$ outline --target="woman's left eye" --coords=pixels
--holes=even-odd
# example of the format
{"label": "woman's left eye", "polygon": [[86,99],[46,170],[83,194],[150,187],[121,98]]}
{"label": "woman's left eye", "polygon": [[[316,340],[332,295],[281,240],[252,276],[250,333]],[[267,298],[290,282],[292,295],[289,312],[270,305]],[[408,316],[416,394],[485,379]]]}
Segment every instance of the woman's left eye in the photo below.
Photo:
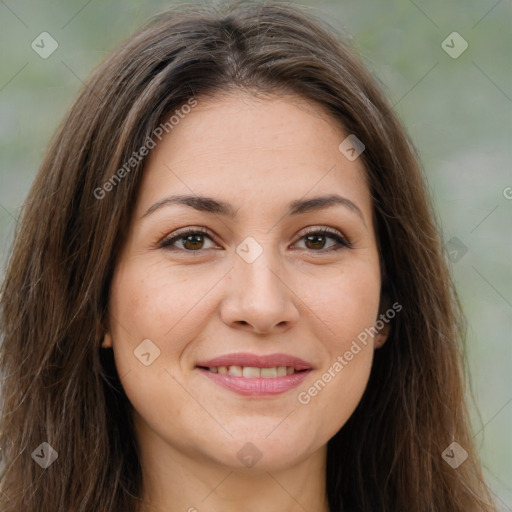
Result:
{"label": "woman's left eye", "polygon": [[[305,248],[315,252],[327,252],[327,250],[337,250],[351,247],[350,242],[345,238],[338,231],[324,228],[311,231],[302,236],[297,243],[303,240],[306,246]],[[179,249],[188,252],[197,252],[208,248],[203,247],[204,239],[208,239],[215,245],[212,238],[206,231],[197,229],[181,231],[165,239],[159,245],[159,247],[171,250]],[[326,243],[329,238],[335,242],[326,248]]]}
{"label": "woman's left eye", "polygon": [[[299,241],[305,239],[306,248],[314,251],[315,252],[327,252],[327,250],[339,250],[345,248],[351,248],[351,243],[336,230],[326,229],[322,229],[311,231],[302,236]],[[327,238],[336,241],[326,249],[325,245]],[[321,244],[320,251],[314,249],[319,249],[318,244]],[[311,247],[307,247],[309,243]]]}

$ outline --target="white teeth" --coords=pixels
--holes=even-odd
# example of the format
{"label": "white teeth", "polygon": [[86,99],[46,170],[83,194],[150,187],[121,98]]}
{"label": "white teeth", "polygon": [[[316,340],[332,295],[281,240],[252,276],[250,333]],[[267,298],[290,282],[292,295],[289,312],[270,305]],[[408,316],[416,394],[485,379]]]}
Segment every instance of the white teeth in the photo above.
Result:
{"label": "white teeth", "polygon": [[246,366],[246,367],[234,365],[230,366],[209,367],[209,371],[213,373],[226,374],[237,377],[252,378],[272,378],[281,377],[294,374],[296,370],[292,367],[281,366],[277,367],[267,367],[263,368]]}
{"label": "white teeth", "polygon": [[261,368],[261,377],[266,378],[273,378],[277,377],[277,369],[276,367],[273,367],[269,368]]}
{"label": "white teeth", "polygon": [[243,377],[250,378],[257,378],[261,377],[261,369],[257,367],[243,367]]}
{"label": "white teeth", "polygon": [[[281,367],[277,367],[277,376],[279,377],[288,375],[287,374],[287,368],[284,366],[279,366]],[[294,369],[292,368],[291,368],[292,370]]]}
{"label": "white teeth", "polygon": [[234,366],[229,366],[228,374],[232,376],[241,377],[242,375],[242,367],[240,366],[232,365]]}

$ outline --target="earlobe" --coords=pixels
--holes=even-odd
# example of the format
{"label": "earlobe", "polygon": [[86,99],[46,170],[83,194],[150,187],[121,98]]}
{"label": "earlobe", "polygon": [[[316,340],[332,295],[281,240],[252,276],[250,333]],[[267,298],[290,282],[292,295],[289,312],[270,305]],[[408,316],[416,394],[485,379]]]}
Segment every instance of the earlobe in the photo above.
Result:
{"label": "earlobe", "polygon": [[[381,287],[381,292],[379,304],[379,315],[375,324],[377,331],[374,337],[374,349],[381,348],[387,340],[389,336],[391,327],[389,323],[389,318],[387,318],[387,312],[391,305],[390,297],[388,292],[389,288],[389,285],[385,270],[383,270],[383,275]],[[384,265],[382,260],[380,260],[381,269],[384,269]]]}
{"label": "earlobe", "polygon": [[383,327],[376,334],[374,340],[374,348],[377,349],[382,347],[388,338],[389,337],[390,329],[390,325],[386,322]]}
{"label": "earlobe", "polygon": [[109,333],[106,333],[102,341],[101,346],[103,348],[112,348],[112,339]]}

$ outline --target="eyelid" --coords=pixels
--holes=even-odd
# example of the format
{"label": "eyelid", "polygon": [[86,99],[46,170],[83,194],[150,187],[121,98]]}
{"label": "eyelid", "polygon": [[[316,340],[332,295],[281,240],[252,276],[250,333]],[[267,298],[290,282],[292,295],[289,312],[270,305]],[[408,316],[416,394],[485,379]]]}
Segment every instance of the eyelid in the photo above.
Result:
{"label": "eyelid", "polygon": [[[316,251],[312,250],[308,252],[313,252],[324,253],[343,248],[352,248],[352,244],[348,238],[340,231],[334,228],[327,226],[310,226],[305,228],[299,235],[297,239],[292,245],[294,245],[305,237],[310,234],[315,234],[328,235],[336,240],[338,247],[334,249],[320,250]],[[173,242],[182,238],[189,234],[194,234],[198,233],[206,235],[216,244],[216,237],[208,228],[195,226],[189,226],[177,230],[166,236],[159,242],[158,247],[165,249],[172,246],[172,242]],[[196,251],[183,251],[181,252],[200,253],[206,249],[200,249]]]}
{"label": "eyelid", "polygon": [[[305,229],[308,231],[303,231],[300,235],[297,241],[310,234],[315,234],[317,233],[329,235],[332,237],[340,240],[340,244],[347,248],[352,248],[352,243],[342,232],[337,229],[326,226],[311,226]],[[318,252],[327,252],[325,251],[315,251]]]}
{"label": "eyelid", "polygon": [[[200,233],[206,235],[210,238],[216,243],[216,238],[214,234],[207,228],[198,226],[190,226],[178,229],[167,235],[158,243],[158,247],[165,248],[169,246],[171,241],[177,240],[189,234]],[[190,252],[200,252],[198,251],[187,251]]]}

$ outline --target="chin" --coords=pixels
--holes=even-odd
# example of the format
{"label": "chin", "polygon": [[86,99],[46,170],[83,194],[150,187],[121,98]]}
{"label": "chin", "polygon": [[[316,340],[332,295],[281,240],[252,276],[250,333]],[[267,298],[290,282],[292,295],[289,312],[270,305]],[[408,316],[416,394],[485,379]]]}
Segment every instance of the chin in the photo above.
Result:
{"label": "chin", "polygon": [[238,434],[223,442],[214,442],[217,448],[213,453],[210,445],[206,448],[208,455],[218,463],[235,471],[247,469],[253,471],[281,471],[298,464],[309,457],[324,444],[322,440],[304,436],[291,436],[288,428],[278,434],[275,421],[271,429],[267,429],[267,422],[263,422],[261,429],[254,425],[246,429],[243,434]]}

